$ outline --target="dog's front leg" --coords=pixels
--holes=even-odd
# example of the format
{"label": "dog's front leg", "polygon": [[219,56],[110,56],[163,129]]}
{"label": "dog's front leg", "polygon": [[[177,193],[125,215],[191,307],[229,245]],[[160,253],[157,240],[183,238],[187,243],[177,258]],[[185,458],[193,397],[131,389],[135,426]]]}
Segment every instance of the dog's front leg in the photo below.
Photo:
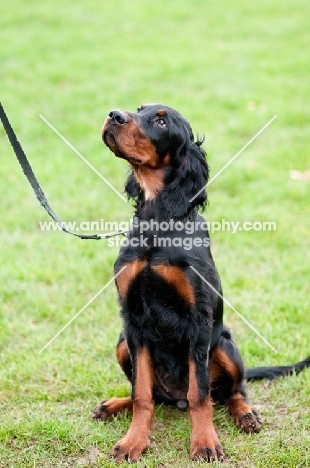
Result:
{"label": "dog's front leg", "polygon": [[127,433],[114,447],[110,455],[118,461],[125,460],[136,462],[140,456],[150,445],[150,430],[151,422],[154,410],[152,401],[153,379],[153,368],[150,355],[147,348],[143,347],[131,353],[133,366],[132,401],[133,399],[133,418],[129,429]]}
{"label": "dog's front leg", "polygon": [[191,447],[190,456],[192,460],[196,460],[203,459],[208,461],[212,461],[224,458],[224,452],[213,425],[213,409],[208,379],[206,362],[195,360],[193,356],[189,356],[189,387],[187,397],[189,406],[190,416],[192,426]]}

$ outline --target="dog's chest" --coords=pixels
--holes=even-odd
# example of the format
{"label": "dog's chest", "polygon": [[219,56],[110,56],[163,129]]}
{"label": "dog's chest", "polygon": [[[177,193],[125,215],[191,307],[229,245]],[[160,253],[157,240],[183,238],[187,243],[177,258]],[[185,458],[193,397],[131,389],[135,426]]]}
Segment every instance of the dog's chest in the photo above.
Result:
{"label": "dog's chest", "polygon": [[184,272],[178,267],[170,265],[166,262],[155,265],[143,260],[136,259],[126,264],[124,269],[116,279],[122,310],[122,315],[128,325],[137,326],[155,345],[169,347],[169,343],[180,344],[187,332],[195,301],[194,290]]}
{"label": "dog's chest", "polygon": [[151,262],[145,259],[137,259],[124,263],[121,271],[116,278],[116,282],[120,297],[121,302],[130,304],[131,306],[135,304],[141,307],[153,308],[157,306],[168,309],[173,309],[177,306],[188,311],[195,306],[195,291],[185,271],[180,266],[172,265],[167,261],[158,262]]}

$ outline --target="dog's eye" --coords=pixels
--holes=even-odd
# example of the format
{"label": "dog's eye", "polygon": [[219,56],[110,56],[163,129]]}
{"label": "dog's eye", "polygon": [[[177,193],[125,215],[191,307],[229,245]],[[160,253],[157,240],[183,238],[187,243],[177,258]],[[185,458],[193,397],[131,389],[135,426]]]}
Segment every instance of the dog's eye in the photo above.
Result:
{"label": "dog's eye", "polygon": [[167,124],[165,119],[161,117],[157,118],[156,121],[157,125],[159,125],[161,127],[167,127]]}

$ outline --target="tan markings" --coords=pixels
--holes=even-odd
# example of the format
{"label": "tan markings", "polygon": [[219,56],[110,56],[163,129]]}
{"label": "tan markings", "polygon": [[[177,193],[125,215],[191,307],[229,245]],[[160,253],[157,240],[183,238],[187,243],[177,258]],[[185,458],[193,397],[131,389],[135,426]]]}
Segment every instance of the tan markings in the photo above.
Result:
{"label": "tan markings", "polygon": [[96,406],[93,412],[93,417],[97,419],[108,419],[116,415],[120,412],[127,410],[132,413],[132,408],[133,404],[132,399],[129,395],[128,397],[116,398],[112,398],[108,400],[102,402]]}
{"label": "tan markings", "polygon": [[108,123],[109,122],[109,118],[107,117],[104,122],[102,128],[102,135],[104,130],[105,128],[105,127]]}
{"label": "tan markings", "polygon": [[209,365],[209,370],[211,382],[214,382],[221,373],[225,373],[229,374],[232,378],[235,384],[239,377],[239,369],[237,365],[222,348],[216,347],[212,352],[212,353]]}
{"label": "tan markings", "polygon": [[208,420],[213,417],[213,409],[211,400],[209,396],[205,399],[205,402],[201,402],[200,394],[199,389],[197,378],[196,364],[193,358],[189,356],[189,362],[188,360],[189,368],[189,387],[187,397],[190,408],[193,410],[196,408],[200,408],[202,404],[208,413]]}
{"label": "tan markings", "polygon": [[162,162],[163,162],[163,165],[166,166],[170,164],[170,155],[171,154],[167,153]]}
{"label": "tan markings", "polygon": [[153,377],[153,368],[149,352],[143,347],[138,353],[135,363],[136,367],[135,384],[133,390],[133,418],[129,429],[125,437],[118,442],[112,451],[112,455],[119,461],[127,458],[134,462],[138,459],[142,452],[143,452],[150,446],[150,432],[151,422],[154,410],[152,401]]}
{"label": "tan markings", "polygon": [[119,293],[121,298],[125,297],[128,291],[129,286],[131,282],[141,271],[145,266],[146,265],[146,261],[142,261],[136,260],[134,261],[126,264],[126,268],[120,273],[116,279],[116,282]]}
{"label": "tan markings", "polygon": [[132,400],[131,396],[127,396],[129,397],[116,398],[112,398],[105,403],[110,413],[115,415],[116,414],[127,409],[128,411],[132,412],[133,403]]}
{"label": "tan markings", "polygon": [[157,168],[151,168],[147,166],[143,165],[137,165],[133,166],[133,170],[137,181],[144,192],[146,200],[153,200],[164,185],[164,167],[170,165],[170,155],[168,152],[162,161]]}
{"label": "tan markings", "polygon": [[[190,416],[192,426],[191,447],[191,459],[196,459],[200,457],[211,459],[215,459],[218,454],[222,455],[219,440],[213,425],[213,406],[210,394],[202,401],[201,401],[196,372],[196,366],[194,361],[190,356],[189,361],[189,388],[187,398],[189,404]],[[212,454],[211,456],[206,453],[206,449],[210,450]]]}
{"label": "tan markings", "polygon": [[211,384],[217,381],[223,370],[223,369],[216,360],[211,357],[209,363],[208,370],[210,381]]}
{"label": "tan markings", "polygon": [[164,116],[168,113],[166,111],[161,109],[162,110],[158,110],[157,113],[158,116]]}
{"label": "tan markings", "polygon": [[140,186],[143,191],[144,191],[146,200],[151,200],[155,198],[157,194],[163,187],[164,174],[163,169],[155,169],[140,165],[139,167],[138,165],[133,167],[133,169],[136,179]]}
{"label": "tan markings", "polygon": [[252,413],[252,409],[249,405],[245,403],[243,396],[238,392],[229,399],[226,404],[229,409],[231,415],[234,420],[236,421],[241,417],[248,413]]}
{"label": "tan markings", "polygon": [[125,340],[118,345],[116,349],[116,353],[117,359],[121,367],[123,368],[126,361],[130,360],[130,356],[127,344]]}
{"label": "tan markings", "polygon": [[151,357],[148,351],[144,347],[138,352],[138,356],[136,358],[136,368],[135,383],[133,391],[134,398],[134,403],[138,400],[138,407],[140,400],[146,399],[151,402],[152,400],[152,393],[154,377],[153,376],[153,367]]}
{"label": "tan markings", "polygon": [[150,140],[142,131],[138,122],[132,120],[125,125],[116,127],[116,133],[115,134],[118,146],[121,151],[128,159],[131,164],[144,164],[150,167],[156,167],[159,160],[155,147]]}
{"label": "tan markings", "polygon": [[111,123],[109,119],[106,119],[102,130],[102,135],[104,135],[111,151],[118,157],[128,160],[133,166],[138,165],[146,165],[149,167],[157,167],[159,160],[155,147],[147,136],[142,131],[138,122],[128,117],[128,114],[126,114],[128,120],[126,124],[122,125],[116,125]]}
{"label": "tan markings", "polygon": [[171,266],[166,262],[160,265],[153,265],[151,266],[154,271],[165,279],[169,283],[173,285],[176,289],[178,293],[185,301],[191,305],[195,305],[195,296],[193,288],[187,279],[186,275],[181,268],[175,266]]}

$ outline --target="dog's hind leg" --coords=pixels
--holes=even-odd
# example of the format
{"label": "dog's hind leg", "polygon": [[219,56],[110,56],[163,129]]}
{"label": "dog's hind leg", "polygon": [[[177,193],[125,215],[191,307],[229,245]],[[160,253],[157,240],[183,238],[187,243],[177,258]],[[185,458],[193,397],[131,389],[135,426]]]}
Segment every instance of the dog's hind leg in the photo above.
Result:
{"label": "dog's hind leg", "polygon": [[257,412],[248,405],[245,382],[245,368],[241,356],[237,347],[233,341],[229,330],[225,327],[216,345],[211,351],[209,365],[209,372],[211,383],[211,393],[213,400],[226,405],[236,425],[248,433],[253,432],[258,432],[262,425],[262,421]]}
{"label": "dog's hind leg", "polygon": [[132,399],[129,395],[128,397],[117,398],[113,398],[106,400],[104,400],[95,407],[91,416],[95,419],[109,419],[115,416],[120,412],[127,410],[132,413],[133,402],[132,404]]}

